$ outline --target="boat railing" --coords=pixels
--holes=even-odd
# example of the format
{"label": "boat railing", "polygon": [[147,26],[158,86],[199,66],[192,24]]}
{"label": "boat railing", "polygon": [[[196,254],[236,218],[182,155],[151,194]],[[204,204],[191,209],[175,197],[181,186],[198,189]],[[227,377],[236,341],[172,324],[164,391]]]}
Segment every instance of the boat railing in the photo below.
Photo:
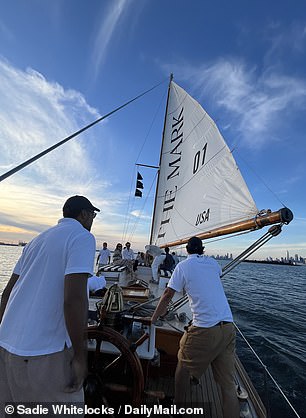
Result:
{"label": "boat railing", "polygon": [[[271,379],[278,391],[281,395],[293,413],[296,417],[301,418],[301,417],[296,410],[282,389],[267,367],[259,356],[256,352],[236,323],[234,323],[235,327],[242,338],[257,360],[263,369],[264,371],[265,386],[265,390],[268,396],[268,392],[267,377]],[[266,407],[268,412],[268,417],[270,417],[269,406],[269,401],[265,402],[267,403]]]}

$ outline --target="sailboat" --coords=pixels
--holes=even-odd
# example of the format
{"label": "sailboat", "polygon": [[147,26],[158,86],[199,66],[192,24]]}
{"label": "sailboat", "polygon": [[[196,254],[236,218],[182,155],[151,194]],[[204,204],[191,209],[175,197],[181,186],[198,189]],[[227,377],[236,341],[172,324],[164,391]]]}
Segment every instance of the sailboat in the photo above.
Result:
{"label": "sailboat", "polygon": [[[223,274],[274,236],[280,233],[282,225],[288,224],[294,216],[288,207],[275,212],[258,210],[230,150],[214,122],[201,105],[170,77],[163,133],[149,250],[154,254],[154,249],[179,246],[187,242],[191,236],[197,236],[203,240],[248,231],[253,231],[272,225],[268,232],[225,269]],[[100,307],[111,306],[106,314],[100,315],[100,323],[88,329],[90,378],[87,387],[88,399],[94,399],[95,390],[100,389],[97,399],[107,399],[110,404],[131,405],[139,412],[142,405],[158,406],[165,416],[172,411],[165,401],[173,396],[173,384],[178,346],[187,318],[191,317],[186,297],[178,294],[169,310],[168,320],[154,327],[147,319],[163,291],[162,286],[149,282],[152,276],[150,267],[142,266],[138,267],[137,280],[131,281],[123,267],[108,265],[98,273],[104,275],[109,284],[108,299],[100,302]],[[201,406],[206,409],[201,412],[207,417],[223,418],[220,391],[209,368],[202,378],[199,386],[191,388],[186,401],[189,406]],[[267,418],[266,409],[237,356],[236,361],[236,373],[237,395],[240,399],[241,417]],[[113,321],[115,313],[121,313],[121,325],[106,321],[107,315]],[[91,299],[92,311],[96,309],[97,299]]]}
{"label": "sailboat", "polygon": [[[255,231],[270,225],[271,229],[222,270],[224,274],[273,237],[279,234],[283,225],[293,220],[293,213],[287,207],[276,211],[259,211],[238,168],[231,152],[214,122],[197,101],[176,83],[171,75],[169,84],[151,232],[150,247],[160,250],[166,246],[173,247],[186,243],[191,236],[197,236],[203,240],[248,231]],[[162,286],[151,282],[152,272],[149,266],[138,267],[137,279],[132,280],[124,266],[106,265],[98,272],[106,277],[108,290],[104,298],[90,298],[91,323],[84,335],[87,341],[89,374],[84,386],[86,398],[87,414],[94,415],[124,416],[132,414],[149,416],[155,414],[166,416],[176,415],[175,406],[171,404],[174,388],[174,375],[178,345],[187,321],[191,316],[186,297],[178,294],[169,308],[169,313],[163,322],[154,326],[148,317],[152,314],[163,290]],[[191,408],[201,408],[193,413],[210,418],[223,418],[221,393],[209,368],[197,386],[190,388],[186,401]],[[241,417],[267,418],[266,409],[237,356],[236,361],[236,375],[237,393],[241,407]],[[4,174],[0,176],[2,181],[78,135],[145,94],[145,92]]]}

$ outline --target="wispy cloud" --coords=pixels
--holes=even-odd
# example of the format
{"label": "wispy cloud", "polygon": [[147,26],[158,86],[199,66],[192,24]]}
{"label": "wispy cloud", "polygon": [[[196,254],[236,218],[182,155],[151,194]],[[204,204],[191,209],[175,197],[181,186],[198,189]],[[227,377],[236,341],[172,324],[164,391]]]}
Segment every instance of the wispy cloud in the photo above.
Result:
{"label": "wispy cloud", "polygon": [[[51,145],[57,142],[99,116],[97,111],[88,105],[83,97],[78,91],[66,90],[59,84],[47,81],[42,75],[31,69],[24,71],[18,70],[4,60],[0,60],[0,147],[1,163],[0,170],[1,174]],[[84,143],[85,138],[94,142],[93,134],[89,132],[84,136],[66,144],[1,183],[0,214],[0,221],[1,231],[8,231],[8,226],[13,231],[23,230],[27,234],[36,234],[61,216],[61,208],[64,200],[72,194],[84,194],[93,198],[94,189],[104,190],[108,185],[99,179],[88,150]],[[103,200],[94,202],[101,205]]]}
{"label": "wispy cloud", "polygon": [[270,139],[277,136],[277,132],[288,114],[288,108],[292,111],[297,108],[306,107],[306,83],[305,79],[286,75],[278,72],[272,66],[260,72],[258,68],[249,66],[241,59],[221,59],[211,64],[194,67],[189,65],[177,65],[175,72],[179,78],[183,79],[192,85],[197,98],[213,102],[217,112],[218,106],[226,111],[225,116],[220,123],[236,132],[244,143],[252,147],[260,147],[264,145],[268,134]]}
{"label": "wispy cloud", "polygon": [[1,34],[3,38],[5,38],[10,41],[12,41],[14,38],[13,32],[9,29],[7,25],[1,20],[0,21],[0,34]]}
{"label": "wispy cloud", "polygon": [[287,26],[282,25],[280,22],[272,21],[267,27],[263,29],[263,36],[268,45],[268,48],[264,58],[265,64],[269,66],[272,64],[276,66],[290,61],[292,57],[304,54],[306,42],[306,25],[296,21],[291,22],[291,24]]}
{"label": "wispy cloud", "polygon": [[131,213],[131,214],[133,217],[138,218],[145,220],[151,220],[151,216],[147,215],[143,213],[139,210],[133,210]]}
{"label": "wispy cloud", "polygon": [[[115,187],[116,179],[112,181],[101,173],[101,163],[108,148],[108,141],[112,140],[111,129],[106,125],[98,126],[45,156],[16,174],[0,183],[0,240],[11,241],[23,240],[28,241],[42,231],[55,224],[62,215],[61,209],[65,200],[73,194],[81,194],[87,196],[101,211],[94,221],[93,230],[98,242],[107,240],[111,246],[122,240],[122,233],[125,220],[128,195]],[[87,104],[83,96],[77,91],[64,89],[61,85],[47,80],[39,73],[30,68],[25,71],[17,69],[5,60],[0,60],[0,175],[99,117],[98,112]],[[133,242],[135,247],[142,247],[145,231],[136,234],[134,222],[141,215],[136,211],[132,214]],[[141,221],[147,225],[149,218],[142,214]],[[98,137],[103,136],[103,148]]]}
{"label": "wispy cloud", "polygon": [[[132,0],[118,0],[115,2],[110,2],[110,6],[106,14],[102,17],[100,25],[97,30],[95,37],[94,48],[93,46],[92,56],[93,70],[94,78],[96,78],[105,59],[110,45],[111,40],[115,32],[118,27],[120,20],[124,15],[128,8],[132,4]],[[104,14],[104,8],[103,11]]]}

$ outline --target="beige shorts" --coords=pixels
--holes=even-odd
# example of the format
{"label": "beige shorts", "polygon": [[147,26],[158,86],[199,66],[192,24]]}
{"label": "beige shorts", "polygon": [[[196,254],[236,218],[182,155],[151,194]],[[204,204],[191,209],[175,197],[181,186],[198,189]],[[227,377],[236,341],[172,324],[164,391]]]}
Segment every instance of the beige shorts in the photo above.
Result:
{"label": "beige shorts", "polygon": [[180,341],[180,348],[178,354],[178,360],[182,366],[187,368],[190,374],[198,379],[201,377],[211,363],[215,379],[223,388],[229,388],[233,385],[234,373],[234,358],[236,334],[234,325],[231,322],[226,324],[219,325],[209,328],[203,328],[192,326],[188,327],[188,329],[184,334]]}
{"label": "beige shorts", "polygon": [[10,402],[20,403],[21,402],[44,403],[52,402],[55,403],[80,403],[81,407],[84,402],[83,388],[79,391],[71,393],[64,392],[71,381],[72,375],[71,363],[73,354],[72,349],[66,349],[60,352],[47,355],[35,356],[19,356],[12,354],[0,347],[0,417],[4,417],[4,404]]}

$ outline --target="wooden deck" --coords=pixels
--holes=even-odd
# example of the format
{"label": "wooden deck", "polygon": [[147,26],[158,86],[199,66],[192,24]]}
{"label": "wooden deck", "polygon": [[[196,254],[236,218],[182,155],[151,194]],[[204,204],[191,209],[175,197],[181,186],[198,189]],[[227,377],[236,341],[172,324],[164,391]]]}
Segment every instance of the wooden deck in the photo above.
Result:
{"label": "wooden deck", "polygon": [[[158,397],[146,396],[143,403],[148,405],[160,404],[169,409],[173,403],[174,393],[174,377],[176,365],[176,357],[182,332],[179,332],[180,328],[183,331],[184,324],[176,317],[171,322],[172,325],[165,323],[161,326],[156,326],[156,333],[155,346],[160,354],[160,364],[153,366],[149,360],[142,360],[143,369],[145,377],[145,390],[153,392],[163,392],[166,398]],[[185,401],[185,406],[204,408],[204,418],[223,418],[222,405],[222,398],[220,389],[214,379],[210,366],[202,377],[199,385],[193,385],[188,388]],[[240,418],[266,418],[267,416],[265,408],[241,363],[236,357],[236,383],[242,390],[242,392],[247,393],[247,399],[240,399]],[[153,297],[159,297],[164,290],[160,286],[150,283],[151,273],[151,269],[140,267],[137,272],[138,278],[144,280],[148,283]],[[113,270],[107,266],[106,271],[102,272],[109,280],[116,280],[115,276],[119,273],[122,280],[122,272],[118,272]],[[189,317],[188,304],[178,309],[177,313],[187,312],[187,318]],[[122,284],[126,285],[127,276],[125,279]],[[196,413],[195,417],[203,416]],[[175,300],[180,295],[175,295]]]}
{"label": "wooden deck", "polygon": [[[214,379],[211,367],[209,367],[205,374],[202,377],[199,385],[192,385],[190,386],[184,401],[184,405],[193,408],[200,407],[204,408],[204,416],[206,418],[223,418],[222,405],[222,400],[221,391]],[[148,397],[145,400],[145,404],[152,405],[158,403],[169,409],[171,404],[173,404],[174,390],[174,381],[173,376],[147,376],[146,385],[146,391],[162,391],[165,395],[165,399],[156,399]],[[246,400],[240,400],[240,418],[265,418],[267,417],[265,409],[258,397],[255,404],[254,401],[251,394]],[[195,414],[194,417],[198,417],[203,415]],[[192,417],[194,415],[187,415]]]}
{"label": "wooden deck", "polygon": [[[193,408],[200,407],[204,408],[204,418],[223,418],[220,390],[215,383],[212,374],[211,368],[210,367],[202,377],[199,385],[194,386],[190,386],[189,390],[183,403],[184,405]],[[146,390],[155,391],[163,391],[166,397],[165,400],[158,401],[165,407],[169,407],[173,403],[174,391],[174,381],[173,376],[165,376],[163,377],[148,377]],[[149,398],[145,400],[147,404],[153,404],[157,401]]]}

